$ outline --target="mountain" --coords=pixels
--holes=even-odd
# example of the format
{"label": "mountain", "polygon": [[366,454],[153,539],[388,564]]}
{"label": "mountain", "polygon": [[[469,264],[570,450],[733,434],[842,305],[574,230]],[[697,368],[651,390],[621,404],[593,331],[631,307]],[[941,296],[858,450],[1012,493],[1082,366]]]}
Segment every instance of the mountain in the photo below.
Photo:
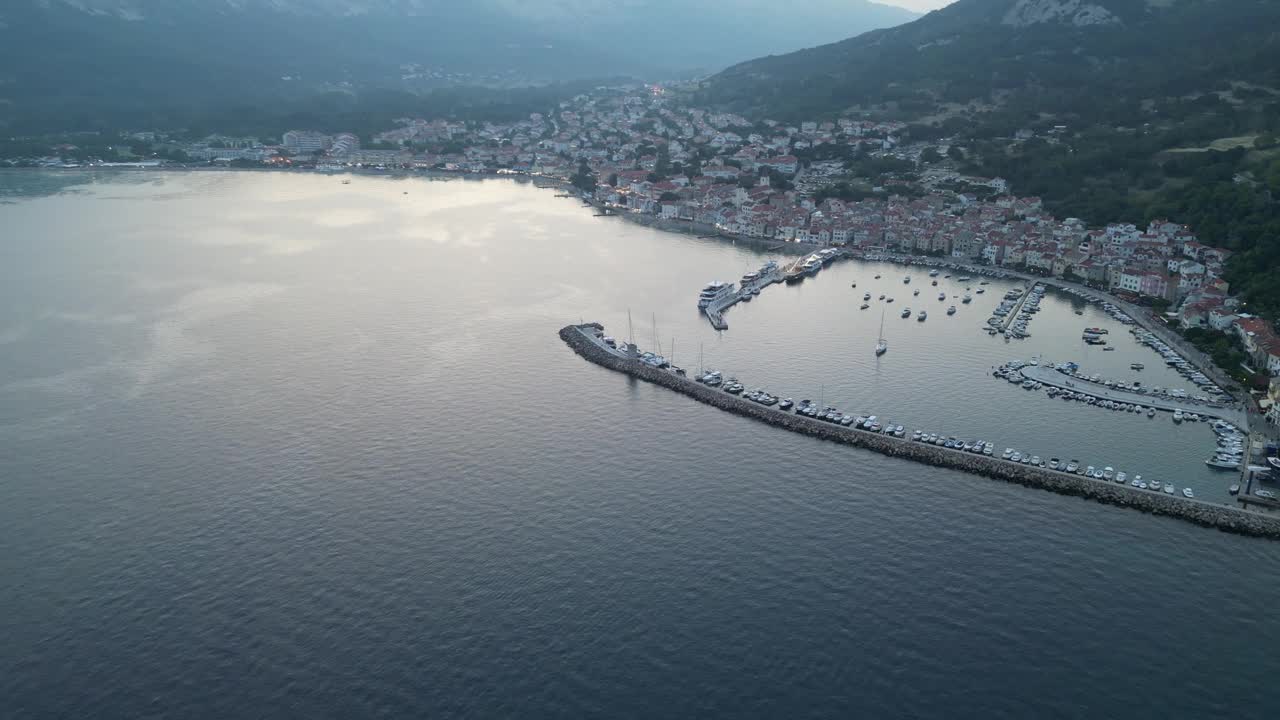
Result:
{"label": "mountain", "polygon": [[9,0],[0,6],[0,127],[121,121],[161,112],[188,112],[219,103],[289,101],[321,91],[355,92],[372,87],[416,93],[444,86],[514,87],[591,77],[629,75],[646,78],[718,69],[756,54],[787,51],[914,19],[910,11],[862,0],[796,0],[781,14],[772,0],[739,0],[730,6],[719,0],[255,0]]}
{"label": "mountain", "polygon": [[961,0],[914,22],[795,53],[745,62],[727,69],[709,82],[705,100],[738,109],[788,117],[836,113],[850,107],[894,102],[910,110],[925,110],[942,103],[999,102],[1018,94],[1035,97],[1051,111],[1102,98],[1179,95],[1212,89],[1233,81],[1280,86],[1280,4],[1274,0]]}
{"label": "mountain", "polygon": [[1094,225],[1168,218],[1189,225],[1204,242],[1233,251],[1226,278],[1254,312],[1280,320],[1280,81],[1280,3],[1276,0],[960,0],[909,24],[794,53],[740,63],[709,79],[693,99],[699,103],[782,120],[819,119],[851,110],[906,120],[911,140],[943,138],[960,152],[962,172],[1006,178],[1015,193],[1042,197],[1048,210],[1059,217],[1079,217]]}

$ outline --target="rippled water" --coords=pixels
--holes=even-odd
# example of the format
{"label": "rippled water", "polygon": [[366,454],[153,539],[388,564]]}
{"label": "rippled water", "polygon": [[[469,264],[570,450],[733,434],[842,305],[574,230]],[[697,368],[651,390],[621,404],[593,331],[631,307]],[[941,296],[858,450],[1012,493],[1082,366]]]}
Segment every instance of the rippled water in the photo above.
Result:
{"label": "rippled water", "polygon": [[[0,693],[7,717],[1184,717],[1274,717],[1280,624],[1273,616],[1278,545],[823,443],[738,418],[582,362],[555,337],[564,323],[593,318],[625,336],[629,310],[638,342],[670,351],[688,368],[702,361],[757,385],[926,428],[1173,479],[1211,497],[1227,481],[1203,469],[1208,430],[1057,402],[989,377],[990,365],[1035,354],[1125,379],[1138,359],[1151,386],[1181,381],[1116,327],[1110,337],[1122,350],[1103,354],[1079,343],[1079,327],[1110,322],[1091,308],[1075,317],[1070,297],[1050,296],[1025,342],[1004,343],[977,331],[1005,287],[997,283],[950,319],[920,273],[904,289],[901,269],[847,262],[797,287],[777,286],[727,315],[731,330],[717,335],[695,311],[696,290],[709,279],[732,279],[766,259],[759,251],[602,220],[550,191],[503,181],[461,182],[232,173],[85,175],[0,174],[0,353],[0,535],[5,583],[0,598]],[[886,319],[890,353],[877,361],[871,352],[881,317],[857,307],[867,289],[931,311],[929,321]]]}

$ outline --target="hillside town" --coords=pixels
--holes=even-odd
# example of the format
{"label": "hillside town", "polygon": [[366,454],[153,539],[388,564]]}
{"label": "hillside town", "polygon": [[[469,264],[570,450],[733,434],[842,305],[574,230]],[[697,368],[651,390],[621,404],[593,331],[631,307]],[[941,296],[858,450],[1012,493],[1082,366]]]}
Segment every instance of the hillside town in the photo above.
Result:
{"label": "hillside town", "polygon": [[[1255,370],[1280,376],[1280,339],[1269,321],[1249,315],[1222,276],[1230,252],[1202,243],[1191,229],[1171,220],[1157,220],[1143,227],[1123,221],[1092,228],[1078,218],[1053,218],[1037,197],[1019,197],[1004,179],[966,176],[957,169],[957,150],[946,140],[911,142],[904,123],[850,117],[792,125],[700,109],[669,99],[663,87],[632,86],[576,96],[549,113],[531,113],[522,121],[503,123],[404,118],[366,143],[356,134],[297,129],[286,132],[278,144],[216,134],[196,142],[172,142],[159,132],[134,133],[128,138],[205,163],[340,172],[356,169],[523,175],[574,185],[585,199],[610,212],[761,242],[844,247],[863,252],[925,255],[1071,280],[1167,311],[1185,327],[1205,327],[1237,335]],[[100,165],[155,166],[162,160],[139,158]],[[38,159],[45,166],[76,165],[57,155]],[[1280,424],[1280,407],[1269,401],[1269,419]],[[1028,141],[1030,131],[1021,131],[1010,142]],[[868,165],[877,168],[873,178],[862,172]]]}

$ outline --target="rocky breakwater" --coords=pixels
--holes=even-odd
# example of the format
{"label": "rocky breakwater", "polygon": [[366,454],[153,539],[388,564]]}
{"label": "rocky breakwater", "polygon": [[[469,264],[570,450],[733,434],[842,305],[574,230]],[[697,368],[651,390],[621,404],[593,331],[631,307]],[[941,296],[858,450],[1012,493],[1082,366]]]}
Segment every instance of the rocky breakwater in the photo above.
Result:
{"label": "rocky breakwater", "polygon": [[1280,515],[1265,514],[1145,491],[991,457],[977,455],[833,424],[762,405],[611,351],[594,339],[604,330],[600,324],[568,325],[560,330],[560,336],[577,354],[596,364],[678,392],[717,408],[771,424],[786,430],[866,449],[890,456],[957,470],[1031,487],[1182,519],[1201,525],[1244,535],[1280,539]]}

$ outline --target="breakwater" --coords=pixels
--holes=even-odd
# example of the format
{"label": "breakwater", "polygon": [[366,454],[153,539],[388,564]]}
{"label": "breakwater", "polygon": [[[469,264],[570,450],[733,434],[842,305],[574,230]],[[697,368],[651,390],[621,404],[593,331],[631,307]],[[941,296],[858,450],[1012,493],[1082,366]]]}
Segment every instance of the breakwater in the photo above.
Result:
{"label": "breakwater", "polygon": [[889,456],[962,471],[1022,485],[1185,520],[1197,524],[1243,535],[1280,539],[1280,515],[1266,514],[1140,490],[1046,469],[1018,464],[992,457],[980,456],[824,422],[759,404],[631,358],[600,343],[596,337],[604,327],[595,323],[562,327],[558,335],[572,350],[590,362],[672,390],[714,407],[776,426],[789,431],[865,449]]}

